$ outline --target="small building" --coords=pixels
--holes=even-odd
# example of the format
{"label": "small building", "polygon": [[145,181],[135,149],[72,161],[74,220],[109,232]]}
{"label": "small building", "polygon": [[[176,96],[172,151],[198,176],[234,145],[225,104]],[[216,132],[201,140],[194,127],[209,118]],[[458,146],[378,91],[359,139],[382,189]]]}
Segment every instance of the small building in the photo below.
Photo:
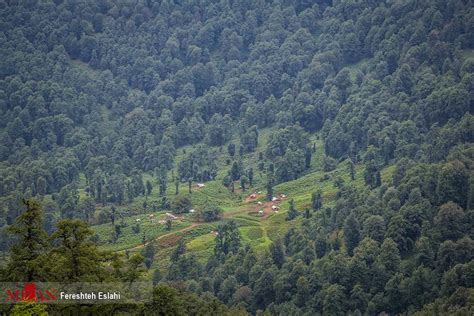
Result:
{"label": "small building", "polygon": [[272,205],[272,210],[275,211],[279,209],[280,208],[275,205]]}
{"label": "small building", "polygon": [[140,222],[141,220],[142,219],[138,218],[137,217],[136,222]]}
{"label": "small building", "polygon": [[189,212],[190,213],[195,213],[195,210],[194,209],[190,209]]}
{"label": "small building", "polygon": [[259,210],[258,213],[259,215],[263,215],[264,213],[264,211],[263,210]]}
{"label": "small building", "polygon": [[264,204],[260,201],[258,201],[257,203],[258,205],[262,205]]}
{"label": "small building", "polygon": [[197,183],[197,187],[200,188],[206,187],[205,186],[205,184],[203,183]]}
{"label": "small building", "polygon": [[277,197],[273,197],[272,200],[272,202],[276,202],[281,200]]}

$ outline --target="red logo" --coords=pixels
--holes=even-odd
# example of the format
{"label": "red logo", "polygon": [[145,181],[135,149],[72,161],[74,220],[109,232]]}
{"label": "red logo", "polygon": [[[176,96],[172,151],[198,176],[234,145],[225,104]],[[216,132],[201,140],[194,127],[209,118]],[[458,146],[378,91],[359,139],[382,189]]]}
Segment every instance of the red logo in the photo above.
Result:
{"label": "red logo", "polygon": [[36,284],[32,282],[28,283],[25,283],[23,289],[4,289],[6,296],[4,303],[12,303],[20,301],[36,301],[43,302],[56,301],[57,297],[56,295],[57,291],[51,288],[42,290],[43,289],[38,289]]}

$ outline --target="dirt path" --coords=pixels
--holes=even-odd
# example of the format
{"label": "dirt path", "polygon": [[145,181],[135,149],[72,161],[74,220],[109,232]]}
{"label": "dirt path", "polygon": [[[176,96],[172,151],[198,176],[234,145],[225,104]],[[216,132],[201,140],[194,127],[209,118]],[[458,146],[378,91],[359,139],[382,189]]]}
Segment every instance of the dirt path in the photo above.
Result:
{"label": "dirt path", "polygon": [[[244,203],[249,205],[251,207],[248,209],[239,209],[235,211],[224,212],[222,219],[231,218],[242,213],[246,213],[250,210],[258,211],[258,210],[263,209],[264,213],[259,219],[265,219],[269,217],[274,212],[272,209],[272,205],[277,205],[282,201],[275,202],[267,201],[260,205],[256,204],[250,205],[252,203],[256,203],[257,199],[260,196],[257,194],[256,198],[251,198],[248,196],[244,199]],[[193,222],[189,226],[158,236],[144,244],[140,244],[134,247],[129,248],[126,250],[134,250],[143,249],[147,244],[168,238],[173,236],[179,233],[188,231],[205,223],[206,222]]]}
{"label": "dirt path", "polygon": [[[185,227],[178,230],[167,233],[156,237],[149,241],[148,241],[144,244],[140,244],[136,246],[129,248],[126,249],[130,251],[141,249],[142,249],[149,243],[157,241],[162,240],[175,235],[178,233],[185,232],[190,230],[203,224],[206,224],[206,222],[194,222],[190,225]],[[244,210],[240,210],[227,212],[224,213],[222,218],[224,219],[226,218],[230,218],[236,215],[247,212],[249,211],[245,209]]]}
{"label": "dirt path", "polygon": [[147,244],[169,237],[178,233],[187,231],[192,229],[204,223],[192,223],[192,224],[188,226],[175,231],[170,232],[163,235],[158,236],[155,238],[151,240],[146,242],[145,244],[141,244],[137,246],[130,248],[126,249],[129,250],[135,250],[144,248]]}

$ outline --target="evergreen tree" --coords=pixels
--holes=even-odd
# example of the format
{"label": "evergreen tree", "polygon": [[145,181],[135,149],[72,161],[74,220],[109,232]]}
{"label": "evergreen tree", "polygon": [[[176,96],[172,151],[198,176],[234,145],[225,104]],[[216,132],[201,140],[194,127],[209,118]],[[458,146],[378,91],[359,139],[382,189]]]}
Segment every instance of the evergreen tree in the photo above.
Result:
{"label": "evergreen tree", "polygon": [[253,186],[253,180],[254,174],[253,169],[254,168],[250,167],[247,173],[247,175],[250,187],[251,186]]}
{"label": "evergreen tree", "polygon": [[322,205],[322,198],[321,191],[319,190],[317,191],[312,193],[311,201],[311,205],[313,210],[317,210],[321,209]]}
{"label": "evergreen tree", "polygon": [[286,220],[293,220],[298,215],[298,211],[295,208],[294,204],[294,200],[292,198],[289,202],[289,209],[286,218]]}
{"label": "evergreen tree", "polygon": [[230,157],[234,157],[235,153],[235,144],[233,143],[229,143],[227,147],[228,152],[230,156]]}
{"label": "evergreen tree", "polygon": [[17,236],[17,243],[12,246],[10,252],[10,257],[6,269],[8,277],[11,281],[36,281],[42,279],[42,268],[40,264],[41,255],[48,246],[48,237],[42,226],[42,212],[40,204],[34,200],[23,200],[23,204],[26,206],[26,210],[16,218],[16,222],[8,228],[8,232]]}
{"label": "evergreen tree", "polygon": [[280,269],[285,261],[285,254],[284,247],[283,243],[281,239],[278,239],[271,244],[269,249],[274,263]]}
{"label": "evergreen tree", "polygon": [[159,267],[156,267],[156,269],[154,271],[152,279],[153,285],[159,284],[157,283],[160,282],[162,278],[161,273]]}
{"label": "evergreen tree", "polygon": [[146,184],[147,196],[150,196],[152,191],[153,187],[152,183],[148,180],[147,179]]}
{"label": "evergreen tree", "polygon": [[224,259],[226,255],[232,253],[236,253],[240,247],[241,243],[241,239],[240,234],[236,225],[234,221],[230,221],[223,225],[218,226],[216,233],[214,252],[216,258],[220,259]]}
{"label": "evergreen tree", "polygon": [[97,247],[90,239],[94,232],[83,222],[79,220],[60,220],[57,225],[57,230],[50,236],[57,241],[57,246],[51,250],[51,258],[54,259],[51,269],[54,273],[54,278],[59,281],[78,282],[86,279],[90,281],[101,282],[106,276],[104,269],[100,263],[103,259],[103,254],[99,251]]}
{"label": "evergreen tree", "polygon": [[353,255],[353,251],[357,246],[360,240],[360,226],[358,221],[353,212],[345,219],[344,224],[344,240],[346,245],[347,251],[347,253],[351,256]]}
{"label": "evergreen tree", "polygon": [[267,188],[267,200],[270,201],[272,200],[273,196],[273,185],[274,183],[273,178],[269,177],[267,181],[266,190]]}
{"label": "evergreen tree", "polygon": [[356,175],[355,165],[352,159],[349,159],[348,166],[348,170],[351,177],[351,180],[355,180],[355,173]]}

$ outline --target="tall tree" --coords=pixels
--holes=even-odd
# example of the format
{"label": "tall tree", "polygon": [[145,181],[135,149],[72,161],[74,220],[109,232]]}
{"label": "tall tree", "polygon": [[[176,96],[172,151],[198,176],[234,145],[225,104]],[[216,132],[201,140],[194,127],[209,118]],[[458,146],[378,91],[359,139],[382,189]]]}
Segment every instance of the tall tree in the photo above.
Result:
{"label": "tall tree", "polygon": [[91,282],[99,282],[104,280],[106,276],[105,270],[101,263],[103,259],[103,254],[99,251],[97,247],[90,239],[94,232],[83,222],[79,220],[60,220],[57,225],[57,230],[52,234],[51,238],[57,242],[57,246],[51,250],[51,257],[53,260],[52,271],[54,271],[54,278],[61,281],[77,282],[87,280]]}
{"label": "tall tree", "polygon": [[267,181],[266,190],[267,188],[267,200],[270,201],[272,200],[273,196],[273,189],[274,181],[272,177],[269,177]]}
{"label": "tall tree", "polygon": [[311,205],[313,209],[313,210],[317,210],[321,208],[322,206],[322,195],[320,190],[317,191],[312,193],[311,201]]}
{"label": "tall tree", "polygon": [[10,258],[6,268],[8,278],[12,281],[37,281],[42,279],[42,268],[39,262],[41,254],[44,252],[48,245],[48,237],[46,233],[43,229],[42,220],[42,212],[40,204],[34,200],[23,200],[23,204],[26,206],[26,210],[16,218],[16,222],[8,228],[9,232],[17,236],[18,242],[11,247],[10,254]]}
{"label": "tall tree", "polygon": [[356,217],[355,216],[354,212],[351,212],[351,213],[346,219],[344,222],[344,239],[346,246],[348,254],[351,256],[353,255],[353,251],[358,244],[360,240],[360,226],[358,221]]}

